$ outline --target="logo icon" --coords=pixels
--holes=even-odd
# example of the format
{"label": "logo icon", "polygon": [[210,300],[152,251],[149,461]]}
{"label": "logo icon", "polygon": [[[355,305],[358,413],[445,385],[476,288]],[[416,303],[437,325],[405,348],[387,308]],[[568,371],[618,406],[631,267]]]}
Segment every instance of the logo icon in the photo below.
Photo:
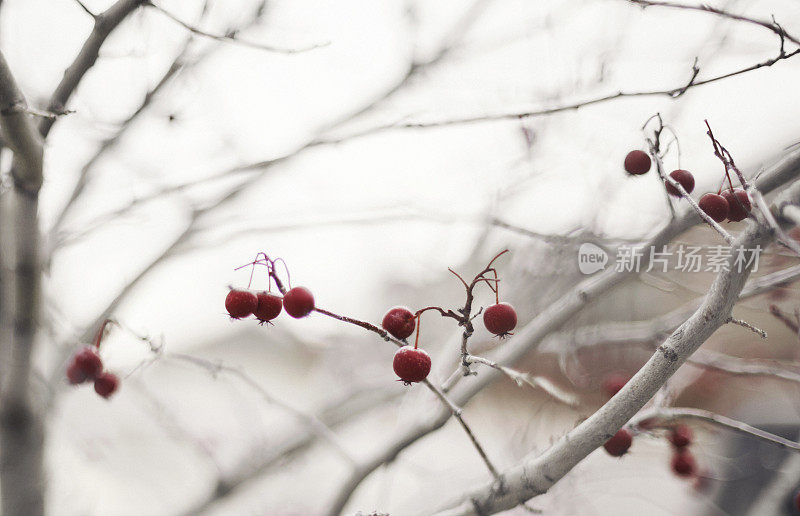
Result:
{"label": "logo icon", "polygon": [[580,272],[585,275],[589,275],[605,268],[608,261],[608,255],[604,249],[592,243],[584,243],[579,247],[578,254],[578,264]]}

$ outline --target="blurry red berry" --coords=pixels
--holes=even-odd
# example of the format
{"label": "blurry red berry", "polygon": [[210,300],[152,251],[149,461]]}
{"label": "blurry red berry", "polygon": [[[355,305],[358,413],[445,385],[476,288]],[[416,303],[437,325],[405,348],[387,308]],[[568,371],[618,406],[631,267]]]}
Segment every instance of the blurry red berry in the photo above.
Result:
{"label": "blurry red berry", "polygon": [[254,312],[255,317],[262,323],[270,321],[278,316],[282,310],[283,304],[282,298],[266,291],[262,291],[257,294],[257,306]]}
{"label": "blurry red berry", "polygon": [[108,372],[104,372],[94,380],[94,388],[96,393],[105,398],[109,398],[118,388],[119,384],[119,380],[117,376]]}
{"label": "blurry red berry", "polygon": [[629,381],[630,377],[626,375],[616,373],[608,376],[603,382],[603,388],[606,393],[609,397],[612,397],[623,388],[625,384]]}
{"label": "blurry red berry", "polygon": [[384,315],[381,326],[394,337],[398,339],[404,339],[408,337],[414,332],[416,325],[416,321],[413,313],[407,307],[393,307]]}
{"label": "blurry red berry", "polygon": [[727,201],[723,196],[712,193],[707,193],[702,196],[698,202],[698,205],[702,211],[706,213],[710,218],[719,223],[723,221],[728,215],[729,206]]}
{"label": "blurry red berry", "polygon": [[671,429],[669,436],[669,440],[674,448],[683,448],[691,444],[693,440],[693,431],[686,425],[680,424]]}
{"label": "blurry red berry", "polygon": [[257,308],[258,303],[256,295],[248,291],[232,289],[225,298],[225,307],[231,317],[235,319],[240,319],[248,316],[254,313]]}
{"label": "blurry red berry", "polygon": [[73,360],[73,364],[77,366],[85,376],[88,379],[93,379],[97,377],[101,374],[103,368],[103,364],[101,359],[94,349],[86,347],[74,355]]}
{"label": "blurry red berry", "polygon": [[80,367],[79,365],[72,361],[69,365],[66,371],[67,378],[70,384],[75,385],[80,384],[88,380],[88,377]]}
{"label": "blurry red berry", "polygon": [[490,332],[501,337],[506,335],[517,326],[517,317],[515,309],[508,303],[503,302],[490,306],[484,311],[483,320],[486,327]]}
{"label": "blurry red berry", "polygon": [[692,454],[685,448],[682,448],[676,451],[671,461],[671,466],[672,470],[677,476],[684,477],[692,476],[696,470],[696,462]]}
{"label": "blurry red berry", "polygon": [[797,511],[800,512],[800,491],[798,491],[794,498],[794,504]]}
{"label": "blurry red berry", "polygon": [[722,192],[722,195],[728,203],[729,208],[727,216],[730,222],[736,222],[746,219],[751,210],[751,204],[747,194],[743,189],[737,189],[732,192],[728,190]]}
{"label": "blurry red berry", "polygon": [[[687,193],[691,193],[694,190],[695,182],[693,175],[688,171],[681,169],[673,170],[669,175],[670,177],[681,185]],[[674,196],[680,197],[681,195],[679,190],[667,182],[666,187],[668,193]]]}
{"label": "blurry red berry", "polygon": [[402,381],[408,384],[421,381],[425,379],[429,373],[431,368],[431,358],[424,350],[415,348],[411,346],[403,346],[395,353],[393,361],[393,367],[394,371]]}
{"label": "blurry red berry", "polygon": [[631,432],[627,429],[624,428],[619,430],[616,434],[603,445],[605,449],[611,456],[620,457],[624,455],[629,449],[632,444],[633,437]]}
{"label": "blurry red berry", "polygon": [[311,292],[306,287],[295,287],[284,294],[283,303],[285,311],[293,318],[301,318],[307,316],[315,307],[314,298]]}
{"label": "blurry red berry", "polygon": [[648,154],[640,150],[632,150],[626,156],[624,162],[624,168],[629,174],[636,175],[644,174],[649,171],[651,164],[651,160]]}

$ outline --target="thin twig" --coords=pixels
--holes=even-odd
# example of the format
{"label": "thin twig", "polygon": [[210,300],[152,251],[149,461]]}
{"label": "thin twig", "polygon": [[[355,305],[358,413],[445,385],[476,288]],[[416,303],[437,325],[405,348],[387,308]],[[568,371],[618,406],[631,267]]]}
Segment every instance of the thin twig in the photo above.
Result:
{"label": "thin twig", "polygon": [[800,443],[796,442],[757,428],[742,422],[705,410],[689,408],[659,408],[646,411],[632,419],[630,425],[635,426],[644,426],[650,429],[654,425],[668,425],[673,422],[690,419],[704,422],[743,434],[795,452],[800,452]]}
{"label": "thin twig", "polygon": [[738,325],[748,329],[757,334],[763,339],[767,339],[767,332],[761,329],[756,327],[749,323],[743,320],[737,319],[732,317],[727,320],[728,323]]}
{"label": "thin twig", "polygon": [[288,48],[278,47],[261,43],[245,40],[230,34],[215,34],[200,29],[188,23],[183,21],[168,11],[149,0],[144,0],[144,3],[161,13],[174,22],[180,25],[194,34],[215,40],[224,42],[228,42],[260,50],[279,53],[292,54],[306,52],[330,45],[330,42],[319,43],[300,48]]}

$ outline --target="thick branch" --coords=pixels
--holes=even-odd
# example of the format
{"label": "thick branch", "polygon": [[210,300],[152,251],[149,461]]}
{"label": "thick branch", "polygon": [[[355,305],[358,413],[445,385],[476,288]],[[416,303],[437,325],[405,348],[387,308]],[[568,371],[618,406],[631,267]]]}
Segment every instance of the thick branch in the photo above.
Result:
{"label": "thick branch", "polygon": [[13,235],[5,232],[0,247],[14,249],[13,279],[2,283],[2,306],[5,314],[0,319],[4,327],[0,329],[2,354],[5,360],[0,397],[0,488],[2,492],[2,513],[7,516],[44,514],[44,499],[43,448],[44,432],[41,411],[35,406],[31,392],[30,373],[40,300],[40,275],[38,209],[38,195],[42,182],[43,148],[25,101],[2,54],[0,54],[0,123],[4,139],[13,151],[12,174],[14,188],[12,196],[4,195],[4,201],[12,201],[14,230]]}
{"label": "thick branch", "polygon": [[[94,18],[94,27],[72,64],[67,68],[61,81],[51,96],[48,105],[47,111],[59,113],[64,111],[72,95],[85,75],[94,65],[99,55],[100,49],[108,37],[124,19],[141,5],[144,0],[119,0],[107,10]],[[46,138],[56,119],[43,118],[39,125],[39,133]]]}
{"label": "thick branch", "polygon": [[[515,507],[519,502],[544,493],[589,454],[611,437],[651,399],[668,379],[714,331],[726,322],[750,272],[748,268],[741,273],[731,268],[719,274],[699,309],[661,345],[651,358],[625,386],[622,390],[594,414],[540,455],[528,457],[519,465],[504,473],[506,489],[501,493],[493,483],[468,495],[453,509],[441,514],[454,515],[491,514]],[[768,242],[769,232],[760,225],[751,224],[745,234],[736,241],[736,245],[748,250]]]}

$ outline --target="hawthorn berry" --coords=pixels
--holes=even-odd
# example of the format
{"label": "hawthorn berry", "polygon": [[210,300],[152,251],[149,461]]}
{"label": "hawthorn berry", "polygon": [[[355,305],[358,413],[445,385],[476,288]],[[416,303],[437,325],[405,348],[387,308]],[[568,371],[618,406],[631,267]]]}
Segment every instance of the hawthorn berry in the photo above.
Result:
{"label": "hawthorn berry", "polygon": [[605,449],[611,456],[620,457],[624,455],[629,449],[632,444],[633,435],[628,429],[622,428],[610,439],[603,445]]}
{"label": "hawthorn berry", "polygon": [[669,440],[673,447],[677,449],[681,449],[691,444],[693,440],[693,431],[686,425],[681,424],[676,426],[670,431]]}
{"label": "hawthorn berry", "polygon": [[629,174],[636,175],[641,175],[647,173],[651,166],[651,159],[648,154],[640,150],[632,150],[626,156],[624,162],[624,168]]}
{"label": "hawthorn berry", "polygon": [[603,382],[603,388],[606,393],[609,397],[612,397],[623,388],[630,378],[630,377],[619,373],[615,373],[607,377]]}
{"label": "hawthorn berry", "polygon": [[88,380],[87,376],[81,368],[73,361],[67,368],[66,373],[69,383],[73,385],[77,385],[82,383]]}
{"label": "hawthorn berry", "polygon": [[486,327],[490,332],[501,337],[508,335],[510,331],[516,327],[517,321],[517,315],[515,310],[511,304],[503,302],[488,307],[484,312],[483,320]]}
{"label": "hawthorn berry", "polygon": [[414,332],[416,325],[415,315],[406,307],[399,306],[389,309],[384,316],[381,324],[382,328],[394,337],[398,339],[404,339],[410,336]]}
{"label": "hawthorn berry", "polygon": [[94,388],[97,394],[98,394],[104,398],[109,398],[118,388],[119,384],[119,380],[117,376],[108,372],[104,372],[94,380]]}
{"label": "hawthorn berry", "polygon": [[729,208],[728,201],[721,195],[711,193],[707,193],[702,196],[698,202],[698,205],[702,211],[706,213],[710,218],[719,223],[723,221],[728,215]]}
{"label": "hawthorn berry", "polygon": [[282,298],[269,292],[263,291],[257,294],[257,307],[253,313],[260,322],[262,324],[266,323],[277,317],[282,310],[283,306]]}
{"label": "hawthorn berry", "polygon": [[[672,179],[681,185],[687,193],[691,193],[694,190],[695,182],[693,175],[687,171],[682,169],[678,169],[671,172],[669,175]],[[680,197],[681,195],[680,191],[672,185],[667,182],[666,185],[667,192],[673,196]]]}
{"label": "hawthorn berry", "polygon": [[410,346],[403,346],[395,353],[393,361],[393,367],[394,371],[405,384],[408,384],[421,381],[425,379],[429,373],[431,368],[431,358],[424,350]]}
{"label": "hawthorn berry", "polygon": [[684,477],[692,476],[696,470],[696,462],[692,454],[687,449],[683,448],[676,451],[671,461],[671,466],[672,470],[677,476]]}
{"label": "hawthorn berry", "polygon": [[315,307],[314,298],[310,290],[304,287],[295,287],[285,293],[283,300],[284,309],[292,318],[301,318],[307,316]]}
{"label": "hawthorn berry", "polygon": [[722,192],[722,195],[728,203],[729,209],[727,216],[728,220],[732,222],[736,222],[746,219],[751,209],[751,204],[747,194],[743,189],[737,189],[733,191],[727,190]]}
{"label": "hawthorn berry", "polygon": [[86,347],[74,355],[72,362],[83,374],[88,379],[94,379],[100,375],[103,368],[103,364],[101,359],[97,353],[92,348]]}
{"label": "hawthorn berry", "polygon": [[240,319],[248,316],[252,314],[256,311],[258,303],[256,295],[251,292],[244,290],[231,289],[225,300],[225,307],[232,319]]}

